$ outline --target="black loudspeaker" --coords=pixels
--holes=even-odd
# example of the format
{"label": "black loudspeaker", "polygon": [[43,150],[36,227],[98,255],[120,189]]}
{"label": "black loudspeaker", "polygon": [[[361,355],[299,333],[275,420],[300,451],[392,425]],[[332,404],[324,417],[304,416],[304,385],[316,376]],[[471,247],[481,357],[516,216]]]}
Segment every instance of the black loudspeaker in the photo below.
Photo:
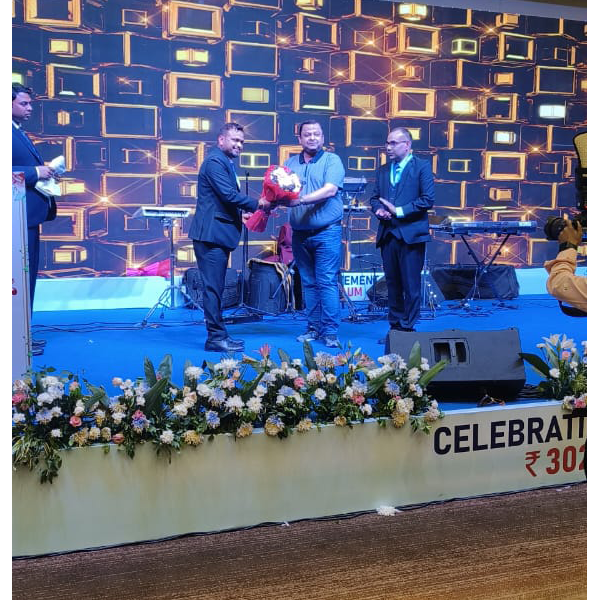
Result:
{"label": "black loudspeaker", "polygon": [[415,341],[420,342],[422,358],[427,358],[431,367],[440,360],[445,359],[449,362],[428,386],[428,390],[435,399],[442,400],[458,400],[479,401],[485,395],[504,400],[514,399],[525,384],[525,372],[523,362],[519,355],[521,347],[518,329],[513,328],[502,330],[480,331],[466,331],[454,329],[437,332],[406,332],[390,330],[386,339],[385,353],[395,353],[407,360]]}
{"label": "black loudspeaker", "polygon": [[[431,268],[431,274],[446,300],[464,299],[470,291],[474,282],[477,265],[436,265]],[[519,296],[519,286],[514,267],[509,265],[492,265],[488,270],[487,274],[481,277],[478,282],[478,291],[475,297],[486,299],[497,298],[489,282],[492,281],[498,293],[499,299],[511,299]]]}
{"label": "black loudspeaker", "polygon": [[249,261],[250,271],[248,296],[247,305],[271,314],[279,314],[286,311],[288,307],[293,306],[293,298],[292,279],[284,264],[276,262],[264,261],[252,257]]}
{"label": "black loudspeaker", "polygon": [[[236,271],[228,270],[226,274],[225,285],[222,301],[222,308],[231,308],[239,305],[241,284],[240,274]],[[187,293],[194,301],[198,306],[203,307],[203,286],[198,267],[185,270],[182,281]],[[194,308],[193,303],[188,303],[188,307]]]}

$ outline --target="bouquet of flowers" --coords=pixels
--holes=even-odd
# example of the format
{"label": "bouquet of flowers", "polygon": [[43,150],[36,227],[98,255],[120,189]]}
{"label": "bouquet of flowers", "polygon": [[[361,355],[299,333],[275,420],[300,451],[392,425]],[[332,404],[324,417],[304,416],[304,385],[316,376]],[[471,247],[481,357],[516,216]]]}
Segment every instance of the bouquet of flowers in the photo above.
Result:
{"label": "bouquet of flowers", "polygon": [[573,339],[567,339],[566,335],[554,334],[548,338],[544,337],[544,342],[536,345],[544,355],[545,360],[536,355],[528,353],[519,353],[521,357],[531,365],[534,370],[545,379],[538,384],[538,389],[548,397],[563,401],[563,409],[570,410],[587,407],[587,341],[582,341],[583,354],[579,352]]}
{"label": "bouquet of flowers", "polygon": [[[264,176],[263,183],[262,194],[271,204],[284,206],[289,205],[290,200],[298,198],[301,188],[301,183],[297,175],[287,167],[276,165],[271,165],[267,170]],[[262,210],[257,210],[246,222],[247,228],[252,231],[261,232],[265,230],[269,215],[268,213]]]}

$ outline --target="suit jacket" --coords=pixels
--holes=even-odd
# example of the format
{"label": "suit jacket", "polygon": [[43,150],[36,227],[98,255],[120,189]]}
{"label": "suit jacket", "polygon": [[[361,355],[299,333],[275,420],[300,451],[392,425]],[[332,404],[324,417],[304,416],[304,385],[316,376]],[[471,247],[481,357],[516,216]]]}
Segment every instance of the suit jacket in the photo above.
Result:
{"label": "suit jacket", "polygon": [[378,168],[374,190],[370,202],[374,213],[380,208],[385,208],[379,200],[380,196],[394,204],[403,208],[404,214],[402,218],[393,217],[389,220],[380,220],[375,245],[379,247],[384,237],[390,233],[396,237],[403,239],[408,244],[423,242],[430,240],[427,210],[433,206],[434,200],[434,182],[431,167],[428,161],[420,159],[413,155],[412,159],[408,162],[403,171],[399,182],[395,187],[390,185],[390,177],[391,161]]}
{"label": "suit jacket", "polygon": [[198,193],[196,211],[189,233],[189,237],[194,240],[214,243],[231,250],[235,249],[239,243],[242,227],[242,210],[255,211],[258,206],[258,201],[240,193],[238,187],[233,164],[223,151],[216,146],[209,153],[201,165],[198,177]]}
{"label": "suit jacket", "polygon": [[56,204],[54,198],[49,198],[34,188],[38,178],[36,167],[44,164],[41,157],[32,144],[28,143],[23,134],[18,131],[12,125],[12,171],[23,171],[25,175],[26,195],[27,223],[29,227],[36,226],[45,221],[53,220],[56,216]]}

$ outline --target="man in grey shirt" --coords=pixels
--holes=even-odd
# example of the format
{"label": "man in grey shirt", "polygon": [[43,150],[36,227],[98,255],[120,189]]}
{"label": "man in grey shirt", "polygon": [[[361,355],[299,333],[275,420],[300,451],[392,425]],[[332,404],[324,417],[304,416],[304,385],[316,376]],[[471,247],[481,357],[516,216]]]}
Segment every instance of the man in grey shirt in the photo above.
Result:
{"label": "man in grey shirt", "polygon": [[340,159],[335,153],[323,151],[324,137],[320,124],[316,121],[309,120],[299,124],[298,137],[302,152],[289,158],[284,164],[298,175],[302,184],[301,197],[291,202],[291,224],[293,231],[292,245],[294,257],[300,273],[308,321],[307,331],[296,339],[301,342],[322,339],[327,347],[341,347],[337,334],[341,319],[340,300],[338,284],[342,250],[342,232],[343,202],[341,196],[345,172]]}

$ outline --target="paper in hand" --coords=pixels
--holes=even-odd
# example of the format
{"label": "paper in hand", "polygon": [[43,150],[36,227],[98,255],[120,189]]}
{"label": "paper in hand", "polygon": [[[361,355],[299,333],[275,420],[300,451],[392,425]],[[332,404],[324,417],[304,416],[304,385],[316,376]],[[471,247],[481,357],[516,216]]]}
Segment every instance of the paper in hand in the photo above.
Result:
{"label": "paper in hand", "polygon": [[[52,176],[49,180],[41,180],[36,183],[35,188],[48,197],[55,196],[61,196],[61,189],[57,181]],[[66,172],[64,155],[60,155],[52,160],[49,165],[55,172],[59,176]]]}

